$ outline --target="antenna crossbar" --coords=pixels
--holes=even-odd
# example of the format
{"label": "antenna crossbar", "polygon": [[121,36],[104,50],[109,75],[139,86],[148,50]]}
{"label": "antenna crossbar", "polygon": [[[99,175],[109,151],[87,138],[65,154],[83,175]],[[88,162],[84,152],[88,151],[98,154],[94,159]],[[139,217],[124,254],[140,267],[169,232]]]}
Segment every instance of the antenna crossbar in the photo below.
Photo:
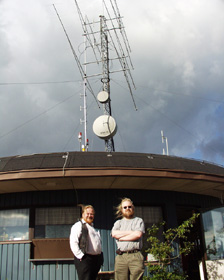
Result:
{"label": "antenna crossbar", "polygon": [[77,10],[79,15],[80,21],[82,25],[83,31],[90,45],[91,46],[96,59],[97,61],[97,56],[95,51],[94,48],[94,47],[90,38],[88,34],[89,34],[87,29],[87,25],[83,17],[80,9],[76,0],[74,0],[74,1],[76,5]]}
{"label": "antenna crossbar", "polygon": [[[91,61],[86,62],[86,56],[83,64],[81,65],[79,59],[74,50],[64,26],[60,18],[54,5],[53,5],[60,21],[68,41],[79,70],[83,80],[84,88],[84,95],[86,98],[86,89],[88,89],[96,99],[90,84],[88,78],[92,77],[101,76],[102,90],[98,95],[98,101],[102,104],[104,115],[98,118],[97,121],[106,115],[106,121],[103,119],[103,125],[108,124],[108,130],[98,135],[98,132],[94,131],[96,135],[105,140],[105,149],[107,152],[111,152],[115,151],[113,137],[116,132],[116,123],[111,114],[110,83],[110,74],[118,72],[123,72],[135,109],[137,109],[132,90],[136,88],[130,69],[134,69],[130,55],[131,50],[120,13],[116,0],[110,0],[110,8],[109,10],[105,0],[103,0],[103,7],[105,7],[106,12],[106,16],[100,15],[100,21],[89,22],[87,17],[84,18],[78,4],[78,0],[74,0],[75,4],[83,30],[83,35],[85,39],[85,51],[84,55],[86,55],[87,49],[90,48],[92,52],[91,57]],[[87,65],[97,64],[101,63],[101,73],[95,74],[87,74],[86,69]],[[113,64],[122,69],[114,69],[110,71],[110,61],[118,61]],[[112,47],[114,51],[113,59],[109,57],[109,52]],[[99,28],[99,32],[94,30],[94,24],[98,24]],[[84,103],[83,110],[86,111],[86,103]],[[114,128],[111,127],[110,121],[113,121]],[[85,117],[82,122],[86,123]],[[112,14],[109,12],[112,8]]]}

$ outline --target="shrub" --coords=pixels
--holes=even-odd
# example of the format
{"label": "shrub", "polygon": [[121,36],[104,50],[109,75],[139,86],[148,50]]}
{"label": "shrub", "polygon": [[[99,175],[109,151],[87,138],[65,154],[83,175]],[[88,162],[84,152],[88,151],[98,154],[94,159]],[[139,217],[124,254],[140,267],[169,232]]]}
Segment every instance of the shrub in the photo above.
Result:
{"label": "shrub", "polygon": [[180,262],[178,266],[175,265],[177,260],[180,260],[180,255],[188,255],[191,251],[194,243],[188,241],[187,236],[195,221],[200,214],[193,214],[193,216],[184,222],[179,226],[175,228],[171,228],[167,230],[162,233],[163,237],[163,241],[159,240],[158,235],[160,228],[164,226],[166,222],[162,222],[158,224],[153,226],[147,230],[148,234],[147,242],[149,243],[149,247],[146,252],[153,255],[157,262],[147,264],[147,268],[150,276],[145,276],[144,280],[150,279],[151,280],[185,280],[188,276],[183,274],[181,267]]}

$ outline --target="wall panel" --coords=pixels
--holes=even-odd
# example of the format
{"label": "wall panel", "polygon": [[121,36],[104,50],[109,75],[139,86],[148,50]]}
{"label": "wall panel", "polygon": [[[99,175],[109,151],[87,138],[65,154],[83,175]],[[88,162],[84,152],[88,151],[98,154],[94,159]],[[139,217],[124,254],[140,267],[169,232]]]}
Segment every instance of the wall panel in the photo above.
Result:
{"label": "wall panel", "polygon": [[[209,208],[221,204],[218,199],[209,197],[191,194],[172,192],[151,191],[137,190],[104,190],[100,189],[92,190],[93,189],[85,190],[80,189],[78,190],[51,191],[41,192],[34,192],[0,195],[0,209],[23,208],[30,208],[50,206],[75,206],[79,203],[88,204],[92,204],[96,210],[96,214],[94,224],[96,228],[100,230],[102,241],[104,256],[104,261],[103,270],[114,270],[115,246],[114,240],[110,235],[113,224],[115,220],[115,206],[120,203],[120,198],[125,197],[130,197],[136,206],[163,206],[166,213],[170,213],[168,221],[169,225],[176,224],[176,215],[173,215],[178,205],[189,206],[201,208],[205,207]],[[77,274],[73,262],[65,263],[67,262],[35,262],[33,263],[27,260],[30,258],[30,243],[20,244],[0,244],[0,280],[78,280]]]}

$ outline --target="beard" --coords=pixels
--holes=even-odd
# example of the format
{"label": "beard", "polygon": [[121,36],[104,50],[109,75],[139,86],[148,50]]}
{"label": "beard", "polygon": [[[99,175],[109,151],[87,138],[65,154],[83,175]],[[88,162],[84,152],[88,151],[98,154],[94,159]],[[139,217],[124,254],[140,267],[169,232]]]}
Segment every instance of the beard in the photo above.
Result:
{"label": "beard", "polygon": [[134,212],[133,211],[128,209],[128,211],[127,209],[124,213],[123,211],[123,217],[127,218],[128,219],[132,219],[134,215]]}
{"label": "beard", "polygon": [[84,219],[86,223],[91,224],[93,221],[93,217],[86,217],[88,218]]}

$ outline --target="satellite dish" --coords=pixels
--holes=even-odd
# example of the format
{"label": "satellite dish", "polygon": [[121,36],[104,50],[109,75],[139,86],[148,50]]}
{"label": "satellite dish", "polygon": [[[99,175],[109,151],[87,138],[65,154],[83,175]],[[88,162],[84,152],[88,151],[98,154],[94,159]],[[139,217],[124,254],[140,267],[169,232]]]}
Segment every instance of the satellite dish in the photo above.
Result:
{"label": "satellite dish", "polygon": [[102,115],[95,120],[93,124],[93,131],[98,137],[102,139],[107,140],[111,138],[115,135],[117,130],[117,126],[115,121],[113,117],[109,115]]}
{"label": "satellite dish", "polygon": [[108,92],[104,91],[102,91],[98,93],[97,98],[100,103],[106,103],[108,101],[109,97],[109,96]]}

